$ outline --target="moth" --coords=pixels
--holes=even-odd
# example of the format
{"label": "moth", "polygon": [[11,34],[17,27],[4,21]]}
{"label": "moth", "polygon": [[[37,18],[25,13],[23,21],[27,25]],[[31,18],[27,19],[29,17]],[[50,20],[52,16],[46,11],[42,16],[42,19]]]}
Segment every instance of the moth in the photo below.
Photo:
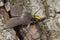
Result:
{"label": "moth", "polygon": [[10,11],[12,18],[11,18],[6,22],[5,27],[6,28],[12,28],[18,25],[26,25],[30,23],[31,21],[32,16],[31,12],[30,12],[24,8],[22,7],[24,6],[18,5],[14,5],[11,9]]}

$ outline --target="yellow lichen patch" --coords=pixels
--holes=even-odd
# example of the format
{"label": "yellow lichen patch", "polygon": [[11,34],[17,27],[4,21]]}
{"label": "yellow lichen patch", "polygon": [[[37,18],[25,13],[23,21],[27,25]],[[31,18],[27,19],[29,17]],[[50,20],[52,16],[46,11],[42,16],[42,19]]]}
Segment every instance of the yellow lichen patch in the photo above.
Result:
{"label": "yellow lichen patch", "polygon": [[36,19],[41,19],[41,16],[38,14],[36,14],[34,15]]}

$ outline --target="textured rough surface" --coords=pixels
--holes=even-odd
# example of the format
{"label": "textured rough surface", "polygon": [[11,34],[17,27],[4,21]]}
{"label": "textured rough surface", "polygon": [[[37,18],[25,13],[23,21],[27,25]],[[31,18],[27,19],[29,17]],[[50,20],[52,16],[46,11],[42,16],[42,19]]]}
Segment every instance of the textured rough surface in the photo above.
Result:
{"label": "textured rough surface", "polygon": [[16,35],[15,31],[12,29],[8,29],[2,30],[4,29],[4,25],[5,25],[3,21],[5,19],[1,16],[3,15],[0,15],[0,40],[19,40],[17,36]]}
{"label": "textured rough surface", "polygon": [[0,0],[0,7],[2,7],[4,5],[3,0]]}
{"label": "textured rough surface", "polygon": [[[38,29],[36,28],[39,26],[33,25],[29,26],[26,27],[28,28],[22,28],[21,31],[22,36],[23,34],[24,40],[38,40],[39,39],[40,40],[40,34]],[[24,33],[25,33],[25,34],[24,35]]]}
{"label": "textured rough surface", "polygon": [[[14,16],[17,15],[16,13],[20,12],[20,9],[19,6],[17,6],[17,5],[23,5],[23,7],[33,12],[31,12],[33,16],[35,12],[37,14],[40,15],[41,18],[47,18],[48,17],[48,19],[46,19],[44,21],[39,22],[39,25],[37,26],[36,25],[30,25],[30,26],[28,26],[27,28],[22,27],[20,31],[23,37],[24,36],[24,40],[60,40],[60,0],[10,0],[10,2],[11,4],[9,4],[8,2],[5,4],[5,8],[7,12],[10,11],[10,7],[13,8],[13,9],[11,9],[12,11],[11,12],[14,13],[15,12],[15,15]],[[0,40],[20,40],[17,38],[15,31],[13,29],[5,29],[5,30],[2,30],[4,27],[5,24],[4,24],[4,19],[5,17],[3,18],[3,16],[0,14]],[[3,0],[0,0],[0,7],[2,7],[4,5]],[[21,12],[22,12],[22,8],[21,8]],[[14,8],[16,6],[16,8]],[[13,9],[15,10],[13,11]],[[19,9],[18,11],[17,9]],[[15,12],[17,10],[17,12]],[[16,5],[14,6],[14,5]],[[7,4],[8,3],[8,4]],[[5,13],[5,12],[4,12]],[[13,15],[13,14],[12,15]],[[19,15],[19,14],[18,14]],[[2,17],[2,18],[1,17]],[[5,19],[6,20],[6,19]],[[39,31],[39,32],[38,32]]]}

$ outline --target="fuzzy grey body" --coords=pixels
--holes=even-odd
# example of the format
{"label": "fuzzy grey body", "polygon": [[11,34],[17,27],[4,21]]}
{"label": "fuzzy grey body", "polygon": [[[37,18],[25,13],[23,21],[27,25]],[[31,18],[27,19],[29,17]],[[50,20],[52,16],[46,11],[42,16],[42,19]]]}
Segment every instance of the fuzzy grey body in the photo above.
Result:
{"label": "fuzzy grey body", "polygon": [[10,13],[11,11],[11,16],[20,16],[22,13],[24,9],[22,5],[13,5],[15,6],[11,6],[11,10]]}
{"label": "fuzzy grey body", "polygon": [[[17,17],[12,17],[10,20],[9,19],[5,26],[6,28],[12,28],[15,27],[15,26],[20,25],[22,24],[23,25],[27,24],[31,22],[31,18],[32,18],[32,16],[30,12],[28,12],[28,11],[22,8],[22,6],[19,7],[18,9],[16,6],[15,7],[13,7],[13,9],[11,9],[11,14],[12,14],[12,16],[17,16]],[[22,11],[19,11],[19,10],[22,10]],[[17,11],[15,11],[16,9]],[[19,6],[19,5],[18,5]],[[21,7],[21,8],[20,7]],[[21,8],[22,8],[22,9]]]}

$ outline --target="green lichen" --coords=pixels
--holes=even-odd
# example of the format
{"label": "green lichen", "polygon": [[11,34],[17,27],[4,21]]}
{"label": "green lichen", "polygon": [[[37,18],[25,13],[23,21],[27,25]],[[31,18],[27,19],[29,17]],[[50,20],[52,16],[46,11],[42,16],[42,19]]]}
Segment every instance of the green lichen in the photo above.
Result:
{"label": "green lichen", "polygon": [[41,0],[45,10],[44,9],[46,17],[47,18],[49,18],[49,8],[47,4],[46,0]]}

